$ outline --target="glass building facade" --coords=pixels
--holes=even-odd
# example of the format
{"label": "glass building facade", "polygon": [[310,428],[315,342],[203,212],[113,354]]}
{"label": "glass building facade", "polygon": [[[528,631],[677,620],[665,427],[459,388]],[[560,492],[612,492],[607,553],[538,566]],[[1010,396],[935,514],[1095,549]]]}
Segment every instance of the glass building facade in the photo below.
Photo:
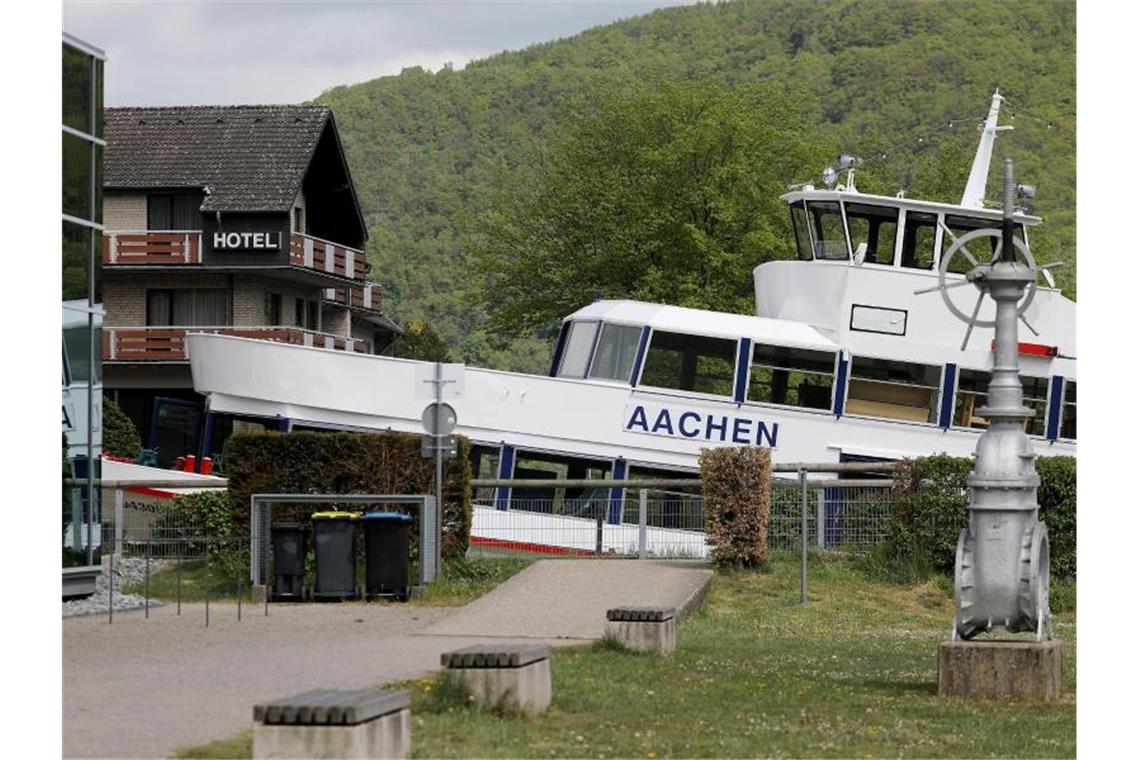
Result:
{"label": "glass building facade", "polygon": [[104,53],[88,44],[65,34],[62,43],[62,284],[62,358],[63,478],[74,477],[83,484],[75,488],[63,487],[63,540],[65,565],[94,564],[99,544],[99,463],[102,427],[101,328],[102,321],[100,274],[102,235],[103,95]]}

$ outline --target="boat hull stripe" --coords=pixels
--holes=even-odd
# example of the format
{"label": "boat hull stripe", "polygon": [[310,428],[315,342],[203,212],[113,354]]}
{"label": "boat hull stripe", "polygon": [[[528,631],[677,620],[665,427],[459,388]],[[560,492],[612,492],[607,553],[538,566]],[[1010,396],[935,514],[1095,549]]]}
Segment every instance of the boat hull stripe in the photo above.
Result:
{"label": "boat hull stripe", "polygon": [[1046,440],[1054,441],[1058,439],[1062,404],[1064,393],[1064,376],[1051,376],[1046,421]]}
{"label": "boat hull stripe", "polygon": [[[513,477],[515,461],[515,450],[513,446],[505,444],[501,447],[499,471],[498,475],[499,479],[510,479]],[[495,504],[497,510],[506,510],[509,508],[510,488],[506,487],[499,487],[496,491]]]}
{"label": "boat hull stripe", "polygon": [[833,408],[833,412],[836,417],[842,416],[845,402],[845,395],[847,383],[848,365],[847,359],[841,354],[838,360],[837,367]]}
{"label": "boat hull stripe", "polygon": [[556,377],[557,375],[569,328],[570,322],[565,322],[561,325],[549,373],[549,377]]}
{"label": "boat hull stripe", "polygon": [[939,420],[939,426],[944,429],[949,428],[952,423],[957,375],[957,364],[949,363],[944,366],[941,402]]}
{"label": "boat hull stripe", "polygon": [[633,387],[637,386],[648,343],[651,328],[645,325],[642,329],[636,356],[629,384]]}
{"label": "boat hull stripe", "polygon": [[[607,520],[608,524],[620,524],[622,516],[622,507],[625,488],[615,487],[611,489],[608,509]],[[627,460],[620,458],[614,461],[613,466],[613,478],[616,480],[625,480],[627,476]]]}
{"label": "boat hull stripe", "polygon": [[738,405],[744,402],[747,388],[748,372],[752,348],[752,341],[748,338],[742,338],[739,344],[734,393],[734,400]]}

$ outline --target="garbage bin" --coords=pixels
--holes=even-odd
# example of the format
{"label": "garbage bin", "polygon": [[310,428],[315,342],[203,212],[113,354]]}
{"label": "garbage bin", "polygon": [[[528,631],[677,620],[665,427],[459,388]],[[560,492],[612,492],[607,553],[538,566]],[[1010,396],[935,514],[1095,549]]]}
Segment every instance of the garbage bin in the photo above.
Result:
{"label": "garbage bin", "polygon": [[273,559],[273,576],[272,599],[277,600],[303,600],[303,587],[304,565],[306,553],[305,526],[300,522],[274,523],[271,528]]}
{"label": "garbage bin", "polygon": [[348,512],[319,512],[312,515],[314,535],[315,571],[315,582],[312,595],[314,599],[339,600],[354,598],[358,595],[356,581],[355,548],[356,524],[360,515]]}
{"label": "garbage bin", "polygon": [[385,512],[373,512],[363,515],[365,538],[366,570],[366,597],[393,596],[400,601],[407,601],[409,594],[409,533],[412,520],[411,516],[399,513]]}

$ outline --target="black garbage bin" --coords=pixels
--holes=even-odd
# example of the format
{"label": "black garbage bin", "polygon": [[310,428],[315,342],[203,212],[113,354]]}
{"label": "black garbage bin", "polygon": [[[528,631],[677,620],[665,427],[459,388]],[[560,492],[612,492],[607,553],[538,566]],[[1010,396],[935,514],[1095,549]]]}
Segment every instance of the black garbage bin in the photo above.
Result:
{"label": "black garbage bin", "polygon": [[273,576],[272,599],[277,600],[298,601],[303,599],[303,587],[304,565],[306,553],[305,526],[300,523],[274,523],[271,528],[273,559]]}
{"label": "black garbage bin", "polygon": [[366,597],[373,598],[380,596],[392,596],[401,602],[409,598],[409,534],[412,518],[408,515],[389,512],[373,512],[363,515],[365,535],[366,571]]}
{"label": "black garbage bin", "polygon": [[315,561],[315,582],[312,595],[316,600],[342,600],[357,597],[355,554],[356,524],[360,515],[348,512],[319,512],[312,515]]}

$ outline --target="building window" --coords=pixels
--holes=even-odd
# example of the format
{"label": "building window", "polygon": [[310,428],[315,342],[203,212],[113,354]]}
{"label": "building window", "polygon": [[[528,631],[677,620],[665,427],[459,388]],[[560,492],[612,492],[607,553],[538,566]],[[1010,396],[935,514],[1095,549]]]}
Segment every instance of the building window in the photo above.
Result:
{"label": "building window", "polygon": [[899,211],[894,208],[863,204],[846,204],[845,209],[853,249],[857,249],[860,244],[866,243],[867,247],[863,261],[867,263],[893,265]]}
{"label": "building window", "polygon": [[571,322],[558,375],[561,377],[584,378],[586,374],[595,336],[599,327],[599,322]]}
{"label": "building window", "polygon": [[809,408],[830,409],[835,356],[831,353],[757,344],[754,348],[747,400]]}
{"label": "building window", "polygon": [[839,204],[834,202],[813,202],[807,204],[814,236],[814,253],[816,259],[833,260],[848,260],[848,246]]}
{"label": "building window", "polygon": [[146,318],[148,326],[176,326],[180,327],[195,326],[226,326],[230,324],[228,309],[228,290],[224,289],[151,289],[147,291],[147,311]]}
{"label": "building window", "polygon": [[853,357],[846,409],[847,413],[918,422],[936,423],[937,419],[941,367],[865,357]]}
{"label": "building window", "polygon": [[1077,396],[1076,381],[1066,379],[1063,403],[1061,409],[1060,437],[1075,440],[1077,436],[1077,415],[1076,402]]}
{"label": "building window", "polygon": [[202,200],[200,195],[182,193],[180,194],[150,194],[147,199],[148,209],[147,229],[155,231],[194,231],[202,229],[200,208]]}
{"label": "building window", "polygon": [[304,213],[302,207],[294,207],[293,212],[293,231],[299,233],[304,234],[305,231],[304,226]]}
{"label": "building window", "polygon": [[639,385],[727,396],[732,396],[737,342],[733,340],[659,331],[654,331]]}
{"label": "building window", "polygon": [[934,267],[934,245],[936,233],[937,215],[907,211],[905,218],[901,257],[901,267],[929,270]]}
{"label": "building window", "polygon": [[302,328],[312,330],[318,329],[318,318],[319,306],[318,302],[296,297],[294,312],[294,326]]}
{"label": "building window", "polygon": [[282,295],[278,293],[267,293],[267,324],[273,326],[281,325],[282,315]]}
{"label": "building window", "polygon": [[588,377],[629,382],[643,328],[639,327],[604,324]]}

